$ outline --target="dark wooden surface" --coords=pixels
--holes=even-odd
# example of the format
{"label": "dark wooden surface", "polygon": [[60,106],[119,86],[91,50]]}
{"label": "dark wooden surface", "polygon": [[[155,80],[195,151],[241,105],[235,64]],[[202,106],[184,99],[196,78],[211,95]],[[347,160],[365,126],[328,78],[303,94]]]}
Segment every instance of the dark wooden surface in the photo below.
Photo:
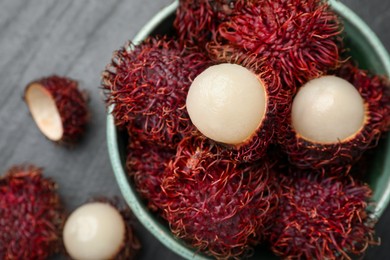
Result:
{"label": "dark wooden surface", "polygon": [[[68,0],[0,0],[0,171],[4,172],[12,165],[23,163],[32,163],[45,168],[45,175],[52,177],[58,182],[61,195],[70,211],[93,196],[102,195],[108,196],[121,195],[114,178],[107,152],[105,129],[105,108],[99,88],[101,72],[109,61],[113,50],[121,46],[126,40],[131,39],[142,26],[160,9],[172,0],[112,0],[108,1],[86,0],[82,1]],[[89,91],[91,99],[89,105],[92,117],[87,134],[81,143],[73,149],[66,149],[56,145],[45,139],[34,124],[22,99],[23,90],[29,81],[52,74],[66,75],[80,81],[81,87]],[[345,0],[342,1],[358,13],[377,34],[385,46],[390,52],[390,0]],[[181,259],[157,241],[140,224],[135,226],[143,244],[143,250],[137,259]],[[369,249],[366,259],[390,259],[390,207],[377,224],[377,233],[382,239],[382,246]],[[63,259],[60,255],[55,259]]]}

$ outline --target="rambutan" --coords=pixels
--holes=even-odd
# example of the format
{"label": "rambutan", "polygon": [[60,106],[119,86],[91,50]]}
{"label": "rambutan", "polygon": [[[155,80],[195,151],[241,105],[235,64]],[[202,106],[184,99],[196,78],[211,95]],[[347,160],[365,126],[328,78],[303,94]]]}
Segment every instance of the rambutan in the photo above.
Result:
{"label": "rambutan", "polygon": [[174,235],[183,240],[200,251],[218,258],[237,258],[251,252],[251,246],[261,241],[260,233],[268,226],[277,200],[274,191],[270,185],[269,176],[269,165],[264,161],[251,164],[237,164],[227,157],[224,157],[209,139],[199,135],[184,138],[178,145],[177,154],[168,166],[161,186],[168,202],[164,205],[164,214]]}
{"label": "rambutan", "polygon": [[224,149],[230,152],[232,159],[242,162],[252,162],[263,157],[268,146],[273,140],[275,128],[275,111],[277,104],[284,104],[278,94],[282,84],[276,72],[266,67],[260,66],[254,58],[243,53],[225,53],[223,63],[209,67],[195,78],[188,92],[186,103],[188,112],[192,122],[202,134],[217,142]]}
{"label": "rambutan", "polygon": [[0,259],[45,259],[52,255],[61,251],[62,247],[61,234],[63,224],[65,217],[61,201],[57,192],[57,185],[53,180],[46,178],[42,175],[42,169],[34,166],[13,166],[5,175],[0,178]]}
{"label": "rambutan", "polygon": [[[323,173],[346,174],[351,167],[361,156],[366,150],[376,146],[382,133],[389,128],[390,108],[390,82],[387,78],[373,75],[348,63],[335,73],[347,80],[334,76],[326,76],[309,82],[299,90],[297,95],[294,99],[291,111],[291,116],[284,127],[287,131],[282,146],[289,156],[291,163],[301,168],[321,170]],[[309,92],[313,94],[303,94]]]}
{"label": "rambutan", "polygon": [[182,137],[193,130],[193,126],[190,121],[185,106],[185,99],[192,80],[210,64],[208,57],[204,54],[194,49],[182,48],[179,43],[166,37],[158,38],[150,37],[137,46],[133,46],[130,42],[114,53],[111,64],[108,65],[102,75],[102,84],[107,94],[107,104],[115,105],[112,112],[114,116],[116,124],[121,127],[127,127],[130,137],[134,134],[143,140],[147,140],[171,148],[175,147]]}
{"label": "rambutan", "polygon": [[70,144],[75,142],[84,134],[89,117],[86,93],[79,90],[78,86],[78,82],[70,78],[55,75],[36,80],[28,84],[25,90],[24,97],[33,118],[38,127],[41,131],[49,140],[61,143]]}
{"label": "rambutan", "polygon": [[218,28],[217,40],[209,43],[207,48],[212,57],[218,60],[221,52],[228,50],[233,52],[244,51],[256,55],[260,63],[279,72],[284,86],[291,94],[295,93],[296,87],[311,79],[316,78],[339,66],[340,62],[340,46],[342,46],[342,24],[339,18],[326,2],[321,0],[268,0],[264,1],[237,1],[236,12],[231,15],[229,19],[221,23]]}
{"label": "rambutan", "polygon": [[269,233],[269,242],[274,253],[286,259],[352,259],[352,257],[362,255],[370,245],[378,245],[379,243],[375,237],[374,230],[375,221],[367,210],[373,193],[368,185],[354,179],[350,176],[336,177],[324,176],[314,172],[307,172],[292,170],[290,166],[291,173],[287,174],[279,174],[280,195],[278,209],[273,219],[273,224]]}
{"label": "rambutan", "polygon": [[215,37],[218,25],[233,13],[236,3],[240,0],[179,0],[179,5],[176,12],[176,16],[173,25],[177,31],[179,41],[184,45],[204,47],[206,43]]}
{"label": "rambutan", "polygon": [[121,260],[134,259],[139,250],[141,245],[133,230],[132,224],[133,222],[133,217],[132,213],[128,207],[122,207],[118,199],[109,199],[102,197],[91,201],[82,205],[70,214],[65,223],[63,235],[64,245],[69,255],[74,259],[116,259]]}
{"label": "rambutan", "polygon": [[158,146],[150,144],[146,142],[142,142],[135,138],[130,138],[126,163],[127,173],[134,181],[135,186],[138,192],[143,198],[147,200],[148,207],[153,211],[158,211],[165,200],[165,198],[160,186],[168,163],[176,153],[175,149],[162,148]]}

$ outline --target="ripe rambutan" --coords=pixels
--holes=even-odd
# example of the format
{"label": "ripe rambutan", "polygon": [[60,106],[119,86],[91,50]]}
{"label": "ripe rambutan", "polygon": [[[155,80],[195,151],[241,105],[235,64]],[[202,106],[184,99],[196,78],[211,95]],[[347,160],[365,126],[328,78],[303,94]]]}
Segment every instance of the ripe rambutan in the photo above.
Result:
{"label": "ripe rambutan", "polygon": [[232,159],[242,162],[252,162],[262,157],[265,153],[268,146],[273,140],[275,128],[274,122],[276,105],[284,103],[278,95],[281,85],[280,79],[276,72],[268,68],[259,66],[256,59],[243,53],[225,53],[224,63],[209,67],[195,78],[188,92],[186,103],[188,112],[192,122],[202,134],[217,142],[219,146],[231,153]]}
{"label": "ripe rambutan", "polygon": [[141,247],[139,240],[134,234],[132,225],[133,221],[133,217],[132,213],[128,207],[122,207],[117,199],[98,198],[86,203],[78,208],[70,214],[65,223],[63,235],[64,245],[69,255],[75,259],[115,259],[122,260],[133,259],[136,255]]}
{"label": "ripe rambutan", "polygon": [[354,179],[350,176],[336,177],[324,176],[314,172],[307,172],[292,170],[290,166],[291,173],[287,174],[279,174],[280,195],[278,209],[273,219],[273,225],[270,230],[268,238],[273,252],[279,256],[290,259],[350,259],[354,256],[362,255],[369,245],[379,245],[374,235],[374,229],[375,221],[367,210],[371,198],[372,192],[369,186]]}
{"label": "ripe rambutan", "polygon": [[160,39],[150,37],[135,47],[129,42],[122,48],[114,53],[111,64],[108,65],[102,75],[102,84],[107,94],[107,104],[114,104],[113,113],[117,125],[127,127],[130,137],[134,134],[143,140],[147,140],[171,148],[175,147],[182,137],[193,130],[193,126],[190,121],[185,106],[185,99],[192,80],[210,64],[208,57],[204,54],[195,50],[181,47],[179,43],[166,37]]}
{"label": "ripe rambutan", "polygon": [[[286,133],[282,146],[289,156],[291,162],[300,168],[317,169],[329,174],[347,174],[352,165],[360,158],[364,151],[376,146],[381,135],[384,131],[389,129],[390,107],[390,83],[388,79],[370,74],[366,71],[360,69],[347,62],[336,74],[346,79],[334,76],[326,76],[309,82],[299,90],[297,95],[294,99],[291,111],[292,116],[287,120],[285,125]],[[348,83],[350,91],[344,92]],[[303,94],[309,92],[313,94]]]}
{"label": "ripe rambutan", "polygon": [[239,0],[179,0],[179,5],[176,12],[176,17],[173,24],[177,32],[179,41],[183,44],[187,45],[204,47],[206,43],[215,37],[218,25],[233,13],[236,4]]}
{"label": "ripe rambutan", "polygon": [[45,259],[52,255],[61,251],[62,247],[61,234],[63,223],[65,217],[62,205],[57,190],[57,186],[55,182],[42,176],[42,169],[34,166],[13,166],[5,175],[0,178],[0,259]]}
{"label": "ripe rambutan", "polygon": [[168,165],[162,185],[167,201],[164,207],[164,214],[174,235],[183,240],[200,251],[218,258],[237,258],[251,252],[251,245],[258,243],[261,239],[262,230],[267,228],[277,200],[274,191],[270,185],[269,176],[269,165],[264,161],[251,164],[238,164],[220,154],[213,143],[203,135],[186,137],[179,143],[176,156]]}
{"label": "ripe rambutan", "polygon": [[270,67],[279,73],[285,87],[291,94],[295,93],[296,87],[311,79],[316,78],[339,66],[340,62],[339,54],[342,43],[342,25],[337,15],[329,6],[326,1],[318,0],[268,0],[264,1],[238,1],[236,5],[236,12],[231,15],[229,19],[221,23],[218,28],[217,40],[209,43],[207,48],[213,58],[218,59],[221,53],[227,49],[232,52],[245,51],[255,55],[264,66]]}
{"label": "ripe rambutan", "polygon": [[78,82],[69,78],[54,75],[36,80],[28,84],[25,90],[24,97],[33,118],[38,127],[41,131],[49,140],[61,143],[70,144],[78,140],[85,131],[86,126],[89,119],[89,114],[86,102],[87,98],[85,92],[81,92],[78,87]]}
{"label": "ripe rambutan", "polygon": [[166,200],[160,186],[168,163],[175,154],[176,152],[174,149],[162,148],[158,146],[149,144],[149,143],[140,141],[136,138],[131,138],[129,143],[126,164],[127,172],[130,177],[133,178],[136,189],[141,196],[147,200],[148,207],[153,211],[157,211],[161,209],[161,205]]}

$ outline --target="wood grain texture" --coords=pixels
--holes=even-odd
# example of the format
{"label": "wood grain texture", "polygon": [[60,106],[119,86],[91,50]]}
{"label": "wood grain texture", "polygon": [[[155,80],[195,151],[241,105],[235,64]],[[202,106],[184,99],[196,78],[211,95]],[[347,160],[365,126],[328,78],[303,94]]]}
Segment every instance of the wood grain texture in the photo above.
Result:
{"label": "wood grain texture", "polygon": [[[105,107],[100,89],[100,74],[110,59],[112,52],[133,36],[157,11],[171,2],[170,0],[120,0],[102,1],[86,0],[82,1],[68,0],[0,0],[0,166],[1,173],[13,165],[28,162],[44,167],[46,176],[50,176],[58,182],[61,195],[70,211],[90,198],[97,195],[114,196],[121,196],[110,165],[106,144]],[[87,134],[80,144],[72,149],[68,149],[56,145],[45,139],[33,122],[22,98],[25,86],[32,80],[52,74],[64,75],[79,80],[82,88],[90,92],[90,101],[89,105],[92,115]],[[390,1],[374,0],[344,0],[344,2],[360,15],[377,34],[387,49],[390,50]],[[138,259],[181,259],[151,236],[140,224],[135,227],[142,240],[143,249]],[[390,207],[377,225],[377,233],[382,239],[382,246],[370,249],[365,259],[390,259]],[[61,255],[54,259],[64,259]]]}

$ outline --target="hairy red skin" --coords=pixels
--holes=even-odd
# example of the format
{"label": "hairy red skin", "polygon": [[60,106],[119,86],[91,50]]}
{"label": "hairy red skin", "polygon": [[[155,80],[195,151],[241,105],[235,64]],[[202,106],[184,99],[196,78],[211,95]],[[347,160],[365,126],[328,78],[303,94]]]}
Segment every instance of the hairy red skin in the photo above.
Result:
{"label": "hairy red skin", "polygon": [[[316,143],[306,140],[294,131],[291,125],[291,116],[289,116],[284,125],[285,132],[282,146],[288,155],[291,163],[302,169],[313,169],[321,171],[324,174],[347,174],[354,163],[356,163],[365,151],[376,147],[379,140],[382,134],[389,129],[390,115],[390,82],[387,78],[370,74],[366,71],[358,68],[351,63],[346,63],[334,74],[345,79],[355,86],[365,102],[366,112],[366,117],[364,125],[360,131],[352,138],[343,142],[331,144],[326,144]],[[291,115],[291,108],[288,113]]]}
{"label": "hairy red skin", "polygon": [[378,245],[379,243],[375,236],[374,226],[376,221],[370,217],[367,207],[370,203],[372,192],[369,186],[354,179],[350,176],[342,177],[333,177],[323,176],[314,172],[306,172],[294,170],[290,169],[289,174],[281,173],[278,181],[281,191],[278,209],[273,220],[274,225],[270,230],[268,240],[274,253],[286,259],[351,259],[356,256],[362,256],[369,245]]}
{"label": "hairy red skin", "polygon": [[55,182],[42,176],[42,169],[34,166],[14,166],[4,176],[0,177],[0,259],[8,260],[15,259],[45,259],[54,254],[59,253],[62,249],[62,236],[61,234],[65,217],[64,210],[57,191],[57,186]]}
{"label": "hairy red skin", "polygon": [[177,32],[179,41],[184,45],[187,45],[204,47],[206,43],[216,36],[216,32],[219,24],[230,16],[233,12],[235,8],[236,2],[243,1],[241,0],[180,0],[176,13],[176,17],[173,25]]}
{"label": "hairy red skin", "polygon": [[134,181],[135,186],[138,192],[147,202],[148,208],[153,211],[159,211],[163,208],[161,205],[165,203],[166,199],[160,187],[164,174],[164,173],[169,161],[173,158],[176,152],[174,149],[161,148],[161,147],[144,142],[140,142],[137,138],[131,138],[129,142],[127,159],[126,162],[126,166],[128,174]]}
{"label": "hairy red skin", "polygon": [[115,105],[112,112],[114,116],[116,124],[121,127],[126,127],[130,136],[135,135],[144,140],[156,143],[161,146],[175,147],[182,137],[190,133],[194,127],[190,121],[185,105],[187,93],[193,79],[211,64],[206,55],[194,49],[182,48],[178,42],[165,37],[160,39],[150,37],[136,47],[129,42],[121,49],[114,52],[112,61],[106,68],[102,75],[102,85],[107,97],[106,103]]}
{"label": "hairy red skin", "polygon": [[207,48],[212,57],[218,58],[220,50],[229,49],[233,52],[239,51],[245,51],[257,56],[258,62],[279,72],[284,86],[291,95],[295,94],[297,87],[310,79],[318,77],[339,66],[340,62],[339,54],[342,43],[342,25],[337,15],[333,12],[325,1],[319,0],[268,0],[264,1],[238,1],[235,11],[227,21],[221,23],[218,28],[217,40],[209,43]]}
{"label": "hairy red skin", "polygon": [[63,136],[57,143],[71,145],[77,142],[85,132],[88,121],[89,121],[90,115],[87,104],[87,97],[86,92],[80,90],[77,81],[67,77],[63,77],[54,75],[36,80],[28,84],[26,90],[33,84],[38,84],[45,88],[51,95],[56,104],[58,111],[60,115],[63,127]]}
{"label": "hairy red skin", "polygon": [[266,162],[259,162],[251,164],[239,164],[235,163],[220,153],[218,148],[208,139],[202,136],[192,136],[182,140],[178,147],[176,156],[169,164],[162,184],[162,188],[167,197],[167,201],[164,207],[164,216],[169,223],[172,233],[200,251],[218,258],[238,258],[251,253],[251,245],[257,244],[261,239],[262,231],[267,228],[277,201],[276,194],[270,185],[269,167]]}

